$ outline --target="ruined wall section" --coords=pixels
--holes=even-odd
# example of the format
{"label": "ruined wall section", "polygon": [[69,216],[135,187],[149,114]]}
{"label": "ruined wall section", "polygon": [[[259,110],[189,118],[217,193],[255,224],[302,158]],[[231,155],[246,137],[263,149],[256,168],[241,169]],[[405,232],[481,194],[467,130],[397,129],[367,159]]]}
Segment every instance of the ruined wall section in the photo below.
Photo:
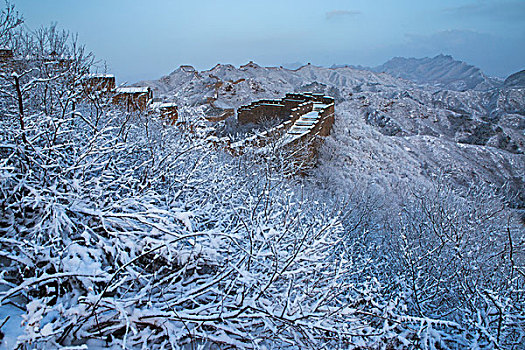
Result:
{"label": "ruined wall section", "polygon": [[287,120],[273,128],[261,133],[253,135],[246,139],[233,143],[229,143],[226,148],[233,154],[243,154],[246,147],[263,147],[280,138],[286,135],[289,129],[303,116],[313,111],[317,112],[319,117],[311,129],[306,133],[294,139],[290,142],[286,144],[286,148],[293,149],[298,149],[302,151],[297,153],[300,161],[314,159],[317,154],[317,149],[321,143],[321,137],[328,136],[330,132],[335,119],[335,102],[333,98],[321,94],[305,93],[290,93],[280,100],[260,100],[238,109],[238,121],[243,124],[248,123],[256,123],[272,115]]}
{"label": "ruined wall section", "polygon": [[335,120],[335,110],[333,102],[331,105],[329,105],[321,111],[319,112],[320,120],[314,128],[313,127],[312,133],[313,135],[320,136],[324,137],[329,135]]}
{"label": "ruined wall section", "polygon": [[89,74],[84,77],[82,82],[86,93],[92,93],[97,91],[105,93],[115,90],[116,86],[116,80],[114,75],[110,74]]}
{"label": "ruined wall section", "polygon": [[233,143],[227,144],[227,148],[232,154],[237,155],[243,154],[246,147],[263,147],[285,135],[287,131],[293,123],[289,120],[282,123],[275,127],[258,134],[253,135],[246,139]]}
{"label": "ruined wall section", "polygon": [[288,114],[284,104],[278,100],[261,100],[251,104],[247,106],[240,107],[237,113],[237,117],[239,124],[250,124],[248,123],[258,124],[264,122],[268,120],[279,119],[284,119]]}
{"label": "ruined wall section", "polygon": [[318,112],[319,119],[318,120],[311,130],[299,137],[295,138],[290,142],[286,142],[286,147],[291,153],[293,159],[291,169],[295,169],[298,173],[314,165],[317,156],[319,147],[322,145],[323,137],[328,136],[330,133],[335,120],[335,104],[331,98],[327,97],[328,98],[317,99],[321,105],[314,105],[314,109]]}
{"label": "ruined wall section", "polygon": [[308,93],[287,93],[283,99],[277,100],[270,100],[266,99],[257,101],[245,106],[241,106],[237,112],[237,116],[239,124],[258,123],[273,117],[282,118],[286,118],[290,116],[295,116],[299,113],[304,114],[313,110],[313,103],[327,105],[323,108],[331,108],[333,114],[334,106],[334,98],[320,94]]}

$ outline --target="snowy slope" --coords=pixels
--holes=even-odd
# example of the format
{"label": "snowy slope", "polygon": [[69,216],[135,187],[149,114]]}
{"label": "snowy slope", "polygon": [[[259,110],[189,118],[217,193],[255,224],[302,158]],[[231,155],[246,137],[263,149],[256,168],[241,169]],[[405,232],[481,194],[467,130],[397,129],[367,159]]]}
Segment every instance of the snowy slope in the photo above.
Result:
{"label": "snowy slope", "polygon": [[[336,100],[336,123],[321,155],[317,171],[332,176],[335,184],[340,177],[365,177],[388,189],[398,181],[426,181],[442,174],[461,186],[482,183],[501,187],[506,184],[509,198],[518,192],[513,204],[521,208],[525,203],[525,134],[525,89],[494,89],[485,91],[473,90],[459,91],[418,84],[391,75],[346,67],[328,68],[307,65],[295,70],[273,67],[263,67],[251,62],[239,67],[220,63],[210,70],[200,72],[182,67],[156,81],[140,82],[152,87],[157,97],[166,100],[172,100],[188,108],[189,118],[217,113],[226,108],[235,108],[262,98],[279,98],[288,92],[313,91],[333,96]],[[456,87],[462,84],[477,88],[488,82],[479,70],[444,55],[423,62],[408,60],[407,66],[418,64],[417,72],[428,68],[426,79],[438,79],[443,83],[447,81]]]}

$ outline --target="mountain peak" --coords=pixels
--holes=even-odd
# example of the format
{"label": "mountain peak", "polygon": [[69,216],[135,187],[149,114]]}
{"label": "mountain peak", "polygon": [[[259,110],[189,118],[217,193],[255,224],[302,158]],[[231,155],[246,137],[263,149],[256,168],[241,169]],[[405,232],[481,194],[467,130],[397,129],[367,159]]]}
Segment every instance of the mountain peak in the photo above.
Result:
{"label": "mountain peak", "polygon": [[446,89],[463,91],[468,89],[481,90],[489,90],[500,86],[502,84],[498,80],[489,78],[478,68],[462,61],[456,60],[450,55],[440,54],[432,58],[427,57],[423,58],[410,58],[396,57],[377,67],[370,69],[376,72],[385,72],[393,76],[413,81],[420,84],[427,84]]}
{"label": "mountain peak", "polygon": [[450,55],[445,54],[441,53],[437,55],[432,59],[445,59],[453,61],[455,61],[453,57]]}
{"label": "mountain peak", "polygon": [[505,79],[504,83],[504,87],[509,88],[521,88],[525,87],[525,70],[522,70],[513,74],[512,74]]}
{"label": "mountain peak", "polygon": [[196,71],[195,67],[194,67],[190,65],[181,65],[179,68],[180,70],[190,72],[194,72]]}
{"label": "mountain peak", "polygon": [[243,65],[240,66],[240,69],[246,69],[250,68],[254,69],[261,68],[261,66],[260,66],[254,62],[253,61],[249,61],[247,64]]}

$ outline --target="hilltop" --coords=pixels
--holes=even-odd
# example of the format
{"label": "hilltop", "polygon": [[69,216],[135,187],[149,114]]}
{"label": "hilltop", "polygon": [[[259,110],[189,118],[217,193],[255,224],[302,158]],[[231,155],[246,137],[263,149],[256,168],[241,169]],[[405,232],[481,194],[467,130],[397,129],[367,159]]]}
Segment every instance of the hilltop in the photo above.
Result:
{"label": "hilltop", "polygon": [[512,74],[504,80],[504,87],[509,88],[525,88],[525,70],[524,70]]}

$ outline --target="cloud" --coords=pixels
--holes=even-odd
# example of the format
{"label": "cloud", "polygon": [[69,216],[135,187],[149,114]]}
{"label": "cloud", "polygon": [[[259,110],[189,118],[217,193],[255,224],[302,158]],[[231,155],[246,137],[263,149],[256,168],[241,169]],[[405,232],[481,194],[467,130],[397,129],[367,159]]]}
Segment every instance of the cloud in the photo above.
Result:
{"label": "cloud", "polygon": [[[439,48],[445,50],[453,50],[462,49],[468,52],[475,52],[477,47],[486,50],[492,49],[489,44],[495,41],[495,38],[491,35],[468,30],[446,30],[428,35],[412,34],[408,33],[404,35],[408,40],[408,46],[414,49],[429,50]],[[483,43],[486,45],[479,45]]]}
{"label": "cloud", "polygon": [[461,17],[479,17],[502,21],[521,22],[525,21],[525,1],[505,1],[496,3],[478,2],[455,7],[446,8],[442,11],[446,14]]}
{"label": "cloud", "polygon": [[326,19],[329,20],[333,20],[339,18],[356,16],[362,13],[359,11],[351,10],[334,10],[326,13]]}

